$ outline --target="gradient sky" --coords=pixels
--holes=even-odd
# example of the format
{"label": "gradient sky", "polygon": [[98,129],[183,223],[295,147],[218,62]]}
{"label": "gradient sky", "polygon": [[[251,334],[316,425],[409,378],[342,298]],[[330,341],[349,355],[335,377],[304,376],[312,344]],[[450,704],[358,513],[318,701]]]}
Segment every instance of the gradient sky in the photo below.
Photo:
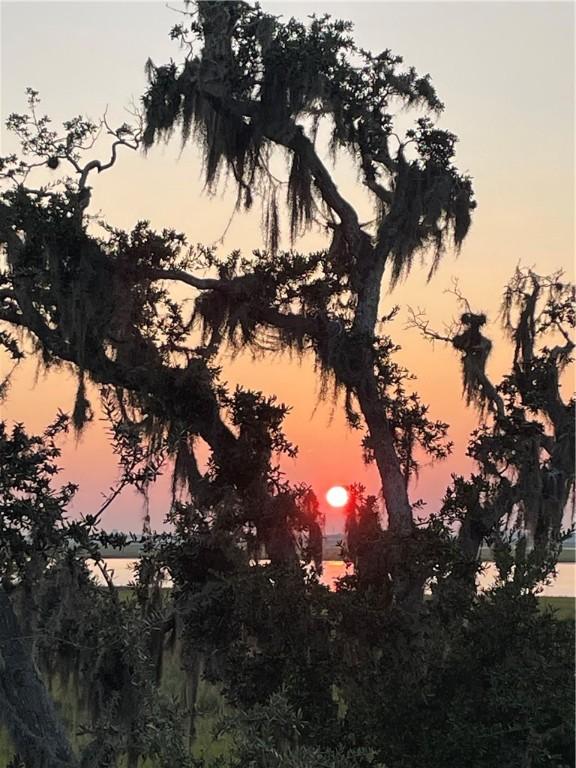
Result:
{"label": "gradient sky", "polygon": [[[328,13],[354,21],[359,45],[374,50],[391,49],[422,74],[429,72],[446,109],[439,123],[458,135],[457,164],[473,176],[478,204],[472,230],[459,256],[448,252],[435,278],[427,285],[424,270],[417,270],[394,293],[384,292],[382,312],[398,302],[402,309],[390,332],[403,347],[400,360],[418,377],[414,385],[431,407],[431,415],[449,421],[456,451],[447,462],[423,469],[411,495],[428,501],[428,509],[435,509],[452,473],[466,471],[465,445],[477,417],[462,404],[458,359],[449,349],[430,345],[406,327],[407,305],[424,308],[437,328],[457,314],[455,300],[445,292],[456,276],[463,293],[493,321],[488,330],[496,345],[488,370],[495,379],[505,370],[511,356],[498,328],[497,311],[504,284],[518,263],[546,273],[563,267],[573,279],[574,225],[574,4],[566,2],[371,2],[262,2],[271,13],[302,18],[311,13]],[[45,111],[57,121],[82,113],[98,118],[107,109],[112,123],[126,120],[124,108],[139,98],[145,87],[144,64],[148,56],[158,64],[180,56],[167,31],[182,18],[161,3],[73,2],[1,2],[1,118],[24,108],[24,89],[29,85],[40,91]],[[94,180],[93,210],[100,210],[111,224],[128,228],[144,217],[157,227],[170,226],[185,232],[192,242],[214,243],[221,238],[235,202],[231,192],[210,199],[202,194],[199,157],[193,145],[181,150],[177,136],[168,146],[155,148],[147,156],[126,152],[113,170]],[[290,479],[310,482],[322,496],[331,484],[363,481],[371,492],[379,490],[375,470],[362,465],[358,434],[347,430],[339,404],[320,403],[312,361],[298,362],[280,358],[255,361],[245,354],[225,363],[224,379],[273,394],[294,407],[286,422],[288,437],[300,446],[299,458],[284,465]],[[32,359],[19,366],[1,416],[39,431],[59,409],[71,410],[75,384],[67,372],[39,373]],[[102,421],[94,422],[77,445],[72,435],[64,443],[63,476],[81,484],[74,508],[92,512],[117,476]],[[236,216],[226,234],[222,250],[258,248],[262,243],[258,214]],[[108,528],[139,529],[142,504],[130,494],[112,505],[104,522]],[[343,157],[335,172],[342,191],[362,210],[365,202],[352,165]],[[152,495],[153,524],[160,526],[167,507],[166,477]],[[298,243],[300,250],[325,245],[324,234],[315,231]],[[342,527],[338,515],[330,512],[328,531]],[[3,131],[3,154],[14,147]]]}

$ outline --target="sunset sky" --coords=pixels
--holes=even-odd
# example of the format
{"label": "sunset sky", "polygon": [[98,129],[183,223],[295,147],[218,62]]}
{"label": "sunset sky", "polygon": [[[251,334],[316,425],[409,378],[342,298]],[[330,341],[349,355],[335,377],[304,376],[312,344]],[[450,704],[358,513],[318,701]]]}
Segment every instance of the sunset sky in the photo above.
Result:
{"label": "sunset sky", "polygon": [[[418,377],[413,386],[431,406],[431,416],[449,421],[456,450],[444,463],[423,467],[411,498],[424,498],[430,511],[436,509],[452,472],[466,472],[465,446],[477,416],[462,403],[458,359],[449,349],[423,341],[415,330],[406,329],[408,306],[424,308],[437,328],[457,314],[455,298],[445,292],[455,278],[473,306],[487,313],[495,348],[488,371],[495,380],[505,371],[511,355],[498,327],[497,312],[504,285],[518,263],[544,274],[563,267],[573,280],[574,226],[574,4],[566,2],[371,2],[262,2],[263,7],[276,15],[304,17],[312,13],[327,13],[354,21],[357,43],[376,52],[388,47],[423,74],[428,72],[446,108],[439,124],[458,134],[457,166],[473,176],[478,206],[471,231],[459,256],[447,253],[436,276],[427,285],[425,268],[416,270],[399,288],[383,294],[382,313],[399,303],[402,311],[388,331],[403,348],[399,359]],[[117,124],[129,118],[123,110],[138,100],[145,88],[144,64],[148,57],[158,64],[182,57],[167,32],[183,18],[160,2],[39,2],[3,2],[1,6],[1,121],[11,112],[25,110],[24,88],[31,86],[40,92],[43,108],[57,122],[82,112],[98,119],[107,108],[110,121]],[[222,237],[234,205],[234,191],[210,198],[203,194],[198,152],[191,144],[182,151],[177,135],[168,146],[155,148],[146,156],[126,151],[113,169],[93,180],[93,211],[100,211],[110,224],[130,229],[139,218],[185,232],[191,242],[216,243]],[[288,437],[300,447],[299,457],[283,466],[291,480],[310,482],[322,497],[330,485],[363,482],[370,492],[378,492],[376,471],[363,465],[359,446],[361,434],[346,429],[340,403],[319,402],[313,360],[296,361],[280,358],[255,361],[245,355],[224,362],[224,380],[274,394],[293,407],[285,425]],[[64,372],[38,373],[32,358],[19,367],[2,410],[2,419],[24,422],[30,430],[41,430],[59,410],[71,410],[76,386],[72,377]],[[74,509],[92,513],[116,477],[115,461],[107,445],[105,424],[96,420],[77,444],[72,434],[63,442],[63,477],[81,485]],[[220,247],[225,252],[239,247],[246,252],[262,245],[259,213],[235,216]],[[109,528],[138,530],[141,524],[141,501],[128,494],[112,505],[103,523]],[[365,202],[351,162],[342,157],[335,173],[342,192],[363,211]],[[152,524],[159,527],[167,510],[167,477],[152,494]],[[303,250],[326,246],[325,233],[317,231],[296,243]],[[327,531],[341,530],[339,512],[329,512]],[[2,155],[14,149],[13,141],[2,131]]]}

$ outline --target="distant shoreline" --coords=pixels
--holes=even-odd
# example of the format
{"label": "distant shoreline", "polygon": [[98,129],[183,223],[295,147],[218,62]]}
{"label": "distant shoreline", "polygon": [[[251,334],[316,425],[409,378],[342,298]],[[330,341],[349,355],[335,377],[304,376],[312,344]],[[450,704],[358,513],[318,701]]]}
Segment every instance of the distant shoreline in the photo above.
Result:
{"label": "distant shoreline", "polygon": [[[142,548],[142,544],[138,542],[133,542],[121,549],[116,549],[108,547],[100,549],[100,553],[104,559],[137,559],[141,556]],[[334,536],[329,536],[325,542],[323,557],[323,561],[343,561]],[[558,561],[560,563],[576,563],[576,548],[572,547],[566,547],[561,552]],[[480,554],[482,562],[493,562],[494,558],[490,548],[483,547]],[[336,540],[343,538],[340,534]]]}

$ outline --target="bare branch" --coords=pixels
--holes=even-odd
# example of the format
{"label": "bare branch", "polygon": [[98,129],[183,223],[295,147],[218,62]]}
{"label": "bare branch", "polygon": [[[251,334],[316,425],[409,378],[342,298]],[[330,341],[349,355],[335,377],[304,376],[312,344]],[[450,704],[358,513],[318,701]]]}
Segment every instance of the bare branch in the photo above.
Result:
{"label": "bare branch", "polygon": [[415,311],[412,307],[408,307],[408,312],[409,314],[408,321],[405,327],[408,329],[416,328],[424,336],[434,341],[441,341],[445,343],[452,344],[456,332],[447,332],[448,335],[444,335],[430,328],[429,321],[423,311],[419,309]]}
{"label": "bare branch", "polygon": [[464,306],[467,312],[473,314],[473,311],[470,304],[468,300],[462,293],[459,287],[459,282],[457,278],[452,278],[452,289],[446,289],[443,293],[451,294],[455,296],[460,304]]}

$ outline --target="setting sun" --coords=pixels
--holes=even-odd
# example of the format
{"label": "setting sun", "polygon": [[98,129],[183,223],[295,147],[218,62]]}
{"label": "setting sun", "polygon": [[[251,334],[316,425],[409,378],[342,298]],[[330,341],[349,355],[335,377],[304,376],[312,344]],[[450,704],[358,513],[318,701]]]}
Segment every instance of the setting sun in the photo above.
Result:
{"label": "setting sun", "polygon": [[349,498],[348,490],[342,486],[333,486],[326,492],[326,500],[330,506],[337,508],[345,506]]}

